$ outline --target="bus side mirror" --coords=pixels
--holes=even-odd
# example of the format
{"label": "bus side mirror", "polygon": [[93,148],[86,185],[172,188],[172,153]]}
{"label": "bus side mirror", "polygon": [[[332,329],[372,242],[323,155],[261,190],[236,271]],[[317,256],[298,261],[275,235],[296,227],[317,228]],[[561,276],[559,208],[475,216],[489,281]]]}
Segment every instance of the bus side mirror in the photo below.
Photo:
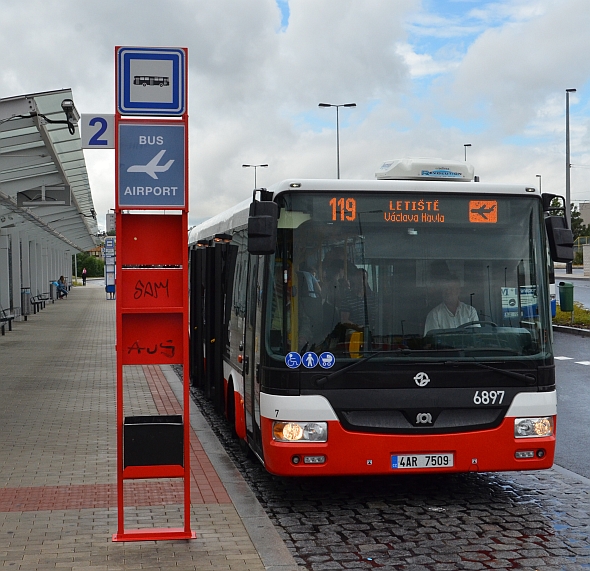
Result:
{"label": "bus side mirror", "polygon": [[551,257],[554,262],[572,262],[574,257],[573,244],[574,242],[572,230],[567,227],[567,221],[565,213],[566,204],[563,196],[545,193],[542,195],[543,209],[546,214],[545,222]]}
{"label": "bus side mirror", "polygon": [[574,241],[572,231],[567,227],[567,223],[564,217],[560,216],[549,216],[545,218],[547,234],[552,260],[555,262],[572,262],[574,257],[573,245]]}
{"label": "bus side mirror", "polygon": [[255,255],[266,255],[275,253],[277,236],[278,206],[275,202],[269,201],[257,201],[254,199],[250,206],[248,222],[248,253]]}

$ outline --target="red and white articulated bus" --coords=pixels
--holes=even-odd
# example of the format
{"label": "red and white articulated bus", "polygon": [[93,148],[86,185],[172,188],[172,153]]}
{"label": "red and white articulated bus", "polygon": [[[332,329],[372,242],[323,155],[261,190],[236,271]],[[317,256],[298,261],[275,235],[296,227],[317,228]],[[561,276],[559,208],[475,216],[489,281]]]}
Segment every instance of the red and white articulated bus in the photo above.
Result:
{"label": "red and white articulated bus", "polygon": [[572,260],[572,236],[557,198],[521,184],[489,184],[478,182],[468,163],[403,159],[384,163],[374,180],[286,180],[268,189],[254,190],[254,201],[246,201],[191,230],[189,240],[191,267],[191,379],[230,422],[236,434],[257,456],[269,472],[283,476],[368,475],[422,472],[455,472],[547,469],[553,465],[556,422],[556,391],[548,278],[553,261]]}

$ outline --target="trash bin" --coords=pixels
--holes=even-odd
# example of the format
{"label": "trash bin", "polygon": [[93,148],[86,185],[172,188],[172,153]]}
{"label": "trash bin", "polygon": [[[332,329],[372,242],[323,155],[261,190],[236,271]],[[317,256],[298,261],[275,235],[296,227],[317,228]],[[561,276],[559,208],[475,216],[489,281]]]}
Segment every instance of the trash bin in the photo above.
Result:
{"label": "trash bin", "polygon": [[124,466],[179,465],[184,467],[183,424],[182,415],[161,415],[157,416],[146,416],[124,417]]}
{"label": "trash bin", "polygon": [[21,315],[25,316],[25,317],[31,314],[31,297],[30,288],[21,288]]}
{"label": "trash bin", "polygon": [[56,287],[55,282],[50,282],[49,287],[50,285],[50,289],[49,293],[51,295],[49,296],[52,301],[53,301],[56,299],[57,299]]}
{"label": "trash bin", "polygon": [[559,291],[560,307],[561,311],[574,312],[574,301],[573,297],[574,287],[572,283],[566,282],[559,282]]}

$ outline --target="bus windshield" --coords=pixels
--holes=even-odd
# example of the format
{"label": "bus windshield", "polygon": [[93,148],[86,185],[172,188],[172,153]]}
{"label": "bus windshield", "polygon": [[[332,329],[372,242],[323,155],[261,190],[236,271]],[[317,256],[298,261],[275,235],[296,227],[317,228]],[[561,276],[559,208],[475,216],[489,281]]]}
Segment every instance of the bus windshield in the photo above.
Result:
{"label": "bus windshield", "polygon": [[281,360],[290,352],[330,352],[339,359],[357,359],[380,352],[389,359],[481,359],[540,358],[550,352],[550,319],[543,219],[540,201],[530,196],[400,192],[350,192],[334,194],[293,192],[279,195],[278,243],[269,280],[265,343],[271,356]]}

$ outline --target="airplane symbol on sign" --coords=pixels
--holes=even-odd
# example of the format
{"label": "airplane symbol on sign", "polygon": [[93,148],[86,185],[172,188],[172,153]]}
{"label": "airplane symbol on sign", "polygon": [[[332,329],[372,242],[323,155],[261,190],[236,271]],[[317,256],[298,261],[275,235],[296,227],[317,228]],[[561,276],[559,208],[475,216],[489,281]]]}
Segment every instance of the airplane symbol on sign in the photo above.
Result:
{"label": "airplane symbol on sign", "polygon": [[485,205],[483,205],[478,208],[471,209],[471,213],[480,215],[483,219],[487,220],[488,219],[486,215],[491,213],[495,211],[496,205],[493,205],[487,209]]}
{"label": "airplane symbol on sign", "polygon": [[160,160],[166,151],[162,149],[156,156],[145,165],[136,165],[130,166],[127,170],[127,172],[143,172],[147,174],[154,179],[159,179],[156,173],[160,172],[164,172],[168,171],[171,166],[174,162],[174,159],[169,160],[165,165],[158,165]]}
{"label": "airplane symbol on sign", "polygon": [[498,201],[494,200],[469,200],[469,223],[489,223],[496,224],[498,221]]}

